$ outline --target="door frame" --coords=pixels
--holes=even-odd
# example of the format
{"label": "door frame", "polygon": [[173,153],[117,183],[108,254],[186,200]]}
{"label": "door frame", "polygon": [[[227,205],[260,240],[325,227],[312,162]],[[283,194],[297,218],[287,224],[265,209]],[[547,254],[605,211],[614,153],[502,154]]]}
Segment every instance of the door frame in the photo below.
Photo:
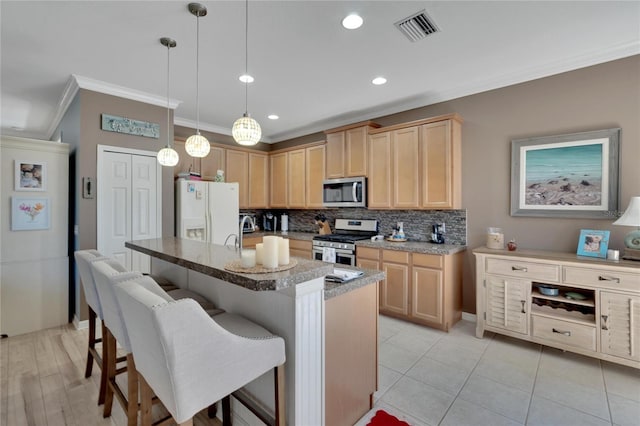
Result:
{"label": "door frame", "polygon": [[[98,225],[103,221],[102,213],[103,201],[101,195],[104,189],[104,160],[103,155],[107,152],[144,156],[156,158],[158,152],[97,144],[97,186],[96,190],[97,206],[97,215],[96,220],[97,228],[96,245],[98,251],[101,251],[104,237],[103,233],[104,228]],[[162,166],[156,161],[156,181],[158,184],[156,187],[157,206],[156,211],[156,234],[160,239],[162,236]]]}

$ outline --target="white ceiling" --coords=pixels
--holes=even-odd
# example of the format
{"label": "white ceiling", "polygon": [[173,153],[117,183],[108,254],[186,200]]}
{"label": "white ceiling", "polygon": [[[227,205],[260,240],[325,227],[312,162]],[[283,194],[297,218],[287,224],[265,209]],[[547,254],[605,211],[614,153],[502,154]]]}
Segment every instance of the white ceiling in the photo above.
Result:
{"label": "white ceiling", "polygon": [[[640,1],[318,1],[250,1],[249,6],[249,73],[257,79],[249,87],[249,112],[263,126],[263,141],[274,142],[350,123],[550,75],[640,53]],[[179,46],[171,51],[171,98],[181,101],[175,112],[175,124],[195,127],[196,18],[187,11],[188,1],[0,1],[1,81],[1,130],[3,134],[49,139],[64,110],[64,93],[72,74],[118,93],[149,94],[162,104],[166,101],[166,71],[167,49],[158,42],[162,36],[175,38]],[[203,1],[209,15],[200,19],[200,128],[228,134],[233,123],[244,111],[244,85],[237,78],[245,69],[244,1]],[[393,26],[395,22],[424,8],[441,31],[413,44]],[[351,32],[342,28],[340,21],[349,12],[358,12],[364,19],[364,26]],[[379,74],[389,79],[385,86],[373,86],[370,81]],[[280,120],[267,120],[267,114],[279,114]]]}

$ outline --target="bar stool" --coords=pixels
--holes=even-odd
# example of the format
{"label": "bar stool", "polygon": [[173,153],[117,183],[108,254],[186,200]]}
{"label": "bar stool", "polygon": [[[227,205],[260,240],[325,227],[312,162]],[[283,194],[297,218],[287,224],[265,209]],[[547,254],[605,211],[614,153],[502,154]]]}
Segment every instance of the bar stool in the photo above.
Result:
{"label": "bar stool", "polygon": [[[103,340],[106,328],[103,319],[103,314],[94,279],[91,267],[91,263],[109,259],[96,250],[91,249],[75,251],[74,255],[78,268],[81,283],[84,290],[85,298],[88,305],[89,319],[89,331],[87,355],[87,361],[85,371],[85,378],[91,377],[92,373],[94,359],[101,370],[101,375],[98,402],[101,406],[104,402],[106,393],[107,373],[104,360],[106,352],[106,346]],[[97,323],[96,319],[100,319],[101,323],[102,338],[96,338],[96,329]],[[102,354],[99,354],[95,347],[97,343],[102,343]],[[121,272],[125,272],[124,268],[120,265],[114,265]]]}
{"label": "bar stool", "polygon": [[284,370],[285,354],[284,340],[241,316],[225,313],[212,318],[193,300],[185,299],[173,302],[169,302],[141,286],[137,278],[115,285],[115,292],[126,323],[132,349],[137,361],[141,390],[141,414],[143,426],[151,425],[151,407],[153,394],[160,399],[178,425],[191,425],[195,414],[220,399],[227,402],[224,407],[224,425],[230,424],[229,395],[271,369],[275,371],[275,425],[285,424]]}

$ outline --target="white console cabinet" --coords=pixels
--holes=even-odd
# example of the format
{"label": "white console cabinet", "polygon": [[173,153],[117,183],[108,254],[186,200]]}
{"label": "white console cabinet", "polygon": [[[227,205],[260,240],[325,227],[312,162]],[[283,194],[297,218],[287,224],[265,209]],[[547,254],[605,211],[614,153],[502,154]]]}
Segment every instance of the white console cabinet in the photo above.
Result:
{"label": "white console cabinet", "polygon": [[[482,338],[485,330],[634,367],[640,369],[640,262],[628,261],[612,261],[601,259],[581,257],[574,254],[540,251],[508,251],[479,248],[473,251],[476,258],[477,337]],[[542,294],[541,288],[547,294],[550,287],[557,295]]]}

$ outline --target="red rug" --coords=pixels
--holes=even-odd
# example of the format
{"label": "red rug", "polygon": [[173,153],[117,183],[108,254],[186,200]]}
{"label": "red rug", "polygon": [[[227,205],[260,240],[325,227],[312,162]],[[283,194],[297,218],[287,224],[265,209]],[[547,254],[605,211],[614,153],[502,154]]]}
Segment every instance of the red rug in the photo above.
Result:
{"label": "red rug", "polygon": [[395,417],[389,414],[383,410],[378,410],[374,416],[370,421],[367,426],[411,426],[406,422],[402,421]]}

